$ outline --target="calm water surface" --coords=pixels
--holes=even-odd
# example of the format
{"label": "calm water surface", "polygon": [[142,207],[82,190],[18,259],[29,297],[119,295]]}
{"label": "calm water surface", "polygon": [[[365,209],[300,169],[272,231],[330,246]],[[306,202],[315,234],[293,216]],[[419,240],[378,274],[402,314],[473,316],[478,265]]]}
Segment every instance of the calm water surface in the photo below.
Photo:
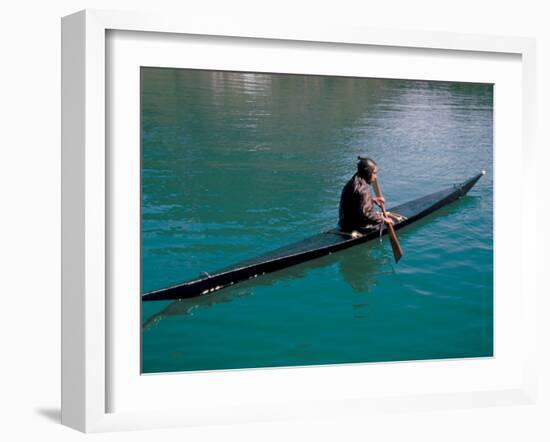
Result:
{"label": "calm water surface", "polygon": [[162,288],[304,238],[336,225],[340,190],[354,172],[357,154],[375,157],[380,167],[379,179],[390,207],[462,181],[483,169],[488,172],[464,199],[399,232],[405,257],[395,265],[388,240],[376,241],[192,300],[142,303],[142,369],[144,373],[196,370],[491,356],[493,352],[493,138],[493,86],[440,82],[236,73],[142,68],[142,293]]}

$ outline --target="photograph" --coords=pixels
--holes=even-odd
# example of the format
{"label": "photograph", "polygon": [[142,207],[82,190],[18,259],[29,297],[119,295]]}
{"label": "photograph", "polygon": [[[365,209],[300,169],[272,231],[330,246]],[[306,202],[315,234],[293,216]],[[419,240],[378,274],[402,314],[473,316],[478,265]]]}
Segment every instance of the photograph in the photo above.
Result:
{"label": "photograph", "polygon": [[494,84],[411,79],[352,77],[288,73],[224,71],[146,66],[140,67],[141,173],[141,374],[157,374],[178,372],[439,360],[494,357],[493,142]]}

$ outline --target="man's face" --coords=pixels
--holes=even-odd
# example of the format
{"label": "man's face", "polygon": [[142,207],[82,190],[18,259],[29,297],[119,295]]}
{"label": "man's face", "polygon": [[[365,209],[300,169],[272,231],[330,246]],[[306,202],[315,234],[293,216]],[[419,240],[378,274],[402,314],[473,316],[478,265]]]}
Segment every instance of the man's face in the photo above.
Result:
{"label": "man's face", "polygon": [[373,182],[377,180],[377,167],[375,167],[372,172],[371,177],[371,181]]}

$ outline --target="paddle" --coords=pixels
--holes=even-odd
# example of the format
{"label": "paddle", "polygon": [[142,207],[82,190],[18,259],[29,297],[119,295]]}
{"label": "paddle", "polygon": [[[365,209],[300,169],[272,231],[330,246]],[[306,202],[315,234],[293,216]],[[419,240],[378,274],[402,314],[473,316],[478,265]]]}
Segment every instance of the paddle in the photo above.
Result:
{"label": "paddle", "polygon": [[[387,226],[391,242],[391,244],[394,256],[396,262],[398,262],[403,255],[403,251],[398,240],[394,227],[391,223],[387,223]],[[377,197],[382,197],[382,194],[378,180],[377,178],[372,184],[375,191]],[[385,209],[385,204],[382,204],[381,207],[384,217],[389,217]]]}

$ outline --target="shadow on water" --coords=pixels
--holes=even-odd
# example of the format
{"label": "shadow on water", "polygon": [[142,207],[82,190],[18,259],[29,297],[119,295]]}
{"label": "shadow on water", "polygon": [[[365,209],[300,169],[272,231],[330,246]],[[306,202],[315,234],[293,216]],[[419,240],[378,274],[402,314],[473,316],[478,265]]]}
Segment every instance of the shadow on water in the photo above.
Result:
{"label": "shadow on water", "polygon": [[[227,287],[219,291],[193,298],[179,300],[171,302],[162,310],[152,315],[142,323],[142,331],[146,331],[156,325],[163,319],[167,317],[191,315],[193,311],[229,302],[242,297],[254,295],[257,287],[270,286],[285,280],[301,279],[316,269],[337,265],[342,278],[354,292],[368,292],[376,283],[376,279],[383,275],[391,275],[396,273],[391,252],[388,247],[380,248],[380,241],[376,239],[366,244],[355,247],[267,275],[240,283],[236,286]],[[404,238],[417,232],[435,219],[443,219],[467,208],[475,208],[479,203],[479,198],[467,196],[459,201],[441,209],[421,220],[399,231],[399,236]],[[383,242],[388,241],[387,237],[383,237]]]}

